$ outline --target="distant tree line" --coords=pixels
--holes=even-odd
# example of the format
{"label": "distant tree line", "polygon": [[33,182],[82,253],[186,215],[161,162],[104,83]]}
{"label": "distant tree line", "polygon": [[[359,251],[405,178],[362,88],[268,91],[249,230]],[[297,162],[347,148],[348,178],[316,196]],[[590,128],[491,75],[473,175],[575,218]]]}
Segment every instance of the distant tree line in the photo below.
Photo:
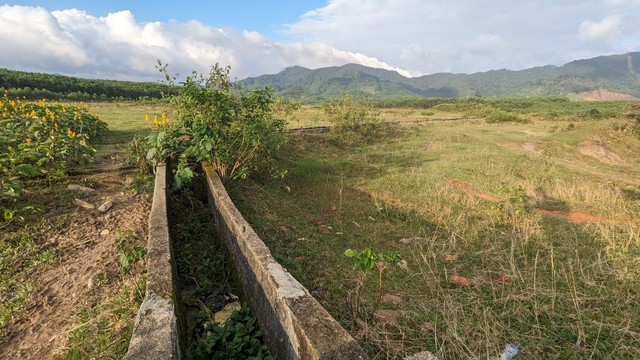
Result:
{"label": "distant tree line", "polygon": [[164,84],[157,83],[91,79],[85,79],[59,75],[26,72],[4,69],[0,69],[0,90],[8,92],[11,97],[24,97],[28,99],[39,99],[43,98],[55,100],[87,101],[94,100],[149,100],[162,98],[162,94],[174,90]]}

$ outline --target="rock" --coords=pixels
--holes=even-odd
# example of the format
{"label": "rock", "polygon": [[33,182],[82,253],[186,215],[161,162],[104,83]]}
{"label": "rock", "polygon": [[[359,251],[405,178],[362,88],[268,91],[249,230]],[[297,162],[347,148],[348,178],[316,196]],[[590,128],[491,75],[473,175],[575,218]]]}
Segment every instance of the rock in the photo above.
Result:
{"label": "rock", "polygon": [[397,310],[379,310],[374,313],[374,316],[385,322],[392,324],[397,324],[397,319],[401,316],[401,312]]}
{"label": "rock", "polygon": [[77,185],[71,184],[67,186],[67,189],[71,190],[75,190],[90,193],[88,192],[93,192],[96,190],[88,187]]}
{"label": "rock", "polygon": [[107,229],[105,229],[100,232],[100,236],[104,236],[102,237],[109,235],[110,233],[111,232]]}
{"label": "rock", "polygon": [[94,277],[93,276],[89,278],[87,285],[88,289],[90,290],[94,288],[96,284]]}
{"label": "rock", "polygon": [[401,317],[409,318],[408,317],[416,316],[415,312],[407,310],[377,310],[373,315],[378,319],[390,324],[398,325],[398,319]]}
{"label": "rock", "polygon": [[90,203],[79,199],[75,199],[75,203],[79,206],[86,209],[91,210],[95,209],[95,207],[94,205]]}
{"label": "rock", "polygon": [[331,232],[331,228],[325,225],[320,225],[319,228],[320,233],[325,234],[330,234]]}
{"label": "rock", "polygon": [[403,301],[401,297],[397,295],[391,294],[386,294],[382,296],[381,301],[387,303],[392,303],[397,305],[402,303]]}
{"label": "rock", "polygon": [[401,268],[406,271],[409,271],[409,269],[407,261],[403,259],[404,260],[400,260],[397,265]]}
{"label": "rock", "polygon": [[428,351],[424,351],[407,357],[403,360],[437,360],[437,357],[430,352]]}
{"label": "rock", "polygon": [[113,205],[113,201],[109,200],[105,202],[97,209],[101,212],[105,212],[109,210]]}
{"label": "rock", "polygon": [[214,313],[215,322],[223,323],[228,319],[230,318],[233,311],[238,310],[242,307],[241,306],[239,301],[235,301],[225,305],[223,309],[218,312]]}

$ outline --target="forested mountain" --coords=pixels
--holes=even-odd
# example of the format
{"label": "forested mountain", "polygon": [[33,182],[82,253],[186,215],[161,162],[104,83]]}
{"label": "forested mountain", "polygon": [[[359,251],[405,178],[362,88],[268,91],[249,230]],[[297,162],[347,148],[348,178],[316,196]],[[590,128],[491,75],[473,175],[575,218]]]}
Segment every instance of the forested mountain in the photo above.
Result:
{"label": "forested mountain", "polygon": [[[501,96],[563,96],[575,94],[584,98],[594,99],[594,91],[600,96],[618,99],[634,97],[640,98],[640,52],[572,61],[560,67],[550,65],[515,71],[502,69],[470,74],[439,73],[409,79],[396,72],[354,64],[310,70],[299,66],[290,67],[275,75],[264,75],[245,79],[238,82],[248,88],[271,86],[281,95],[304,99],[308,102],[319,101],[340,95],[344,89],[355,95],[365,95],[380,99],[419,97],[438,97],[443,98]],[[77,100],[138,99],[160,98],[162,93],[169,90],[165,84],[108,80],[84,79],[65,76],[0,69],[0,90],[8,90],[11,95],[20,97]]]}
{"label": "forested mountain", "polygon": [[573,61],[560,67],[549,65],[517,71],[505,70],[495,70],[470,74],[459,74],[441,73],[412,78],[407,78],[393,71],[371,68],[360,65],[350,64],[338,67],[331,67],[312,70],[297,66],[290,67],[275,75],[264,75],[243,80],[239,82],[249,88],[271,86],[282,95],[297,97],[303,97],[308,101],[320,100],[339,95],[343,89],[356,94],[367,95],[379,98],[415,96],[440,97],[513,96],[539,96],[556,95],[561,96],[604,90],[640,97],[640,53],[636,52],[620,55],[602,56],[590,59]]}

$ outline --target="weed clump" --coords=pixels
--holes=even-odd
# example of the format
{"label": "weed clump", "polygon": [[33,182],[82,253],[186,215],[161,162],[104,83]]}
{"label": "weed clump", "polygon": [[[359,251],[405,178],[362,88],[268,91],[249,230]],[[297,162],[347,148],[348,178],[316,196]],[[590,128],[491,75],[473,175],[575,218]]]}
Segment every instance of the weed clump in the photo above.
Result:
{"label": "weed clump", "polygon": [[344,141],[357,143],[375,139],[381,134],[381,130],[384,125],[381,118],[380,113],[369,99],[363,98],[356,98],[348,92],[344,92],[342,97],[328,101],[323,104],[323,111],[328,116],[329,120],[335,127],[333,133]]}

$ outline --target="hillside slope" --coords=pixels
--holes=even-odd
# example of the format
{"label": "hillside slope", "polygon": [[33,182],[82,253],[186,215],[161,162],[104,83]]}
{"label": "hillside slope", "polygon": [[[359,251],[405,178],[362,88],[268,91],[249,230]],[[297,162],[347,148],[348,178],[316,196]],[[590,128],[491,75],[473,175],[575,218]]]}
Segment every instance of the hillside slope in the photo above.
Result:
{"label": "hillside slope", "polygon": [[537,96],[578,94],[596,91],[608,91],[631,97],[640,97],[640,54],[639,52],[572,61],[560,67],[550,65],[515,71],[503,69],[469,74],[438,73],[415,78],[406,78],[396,72],[353,64],[312,70],[297,66],[288,68],[277,74],[254,77],[239,81],[245,86],[252,88],[270,86],[283,95],[304,98],[311,101],[324,99],[339,95],[341,91],[346,90],[356,94],[373,96],[377,98],[415,96],[440,97],[511,96]]}

